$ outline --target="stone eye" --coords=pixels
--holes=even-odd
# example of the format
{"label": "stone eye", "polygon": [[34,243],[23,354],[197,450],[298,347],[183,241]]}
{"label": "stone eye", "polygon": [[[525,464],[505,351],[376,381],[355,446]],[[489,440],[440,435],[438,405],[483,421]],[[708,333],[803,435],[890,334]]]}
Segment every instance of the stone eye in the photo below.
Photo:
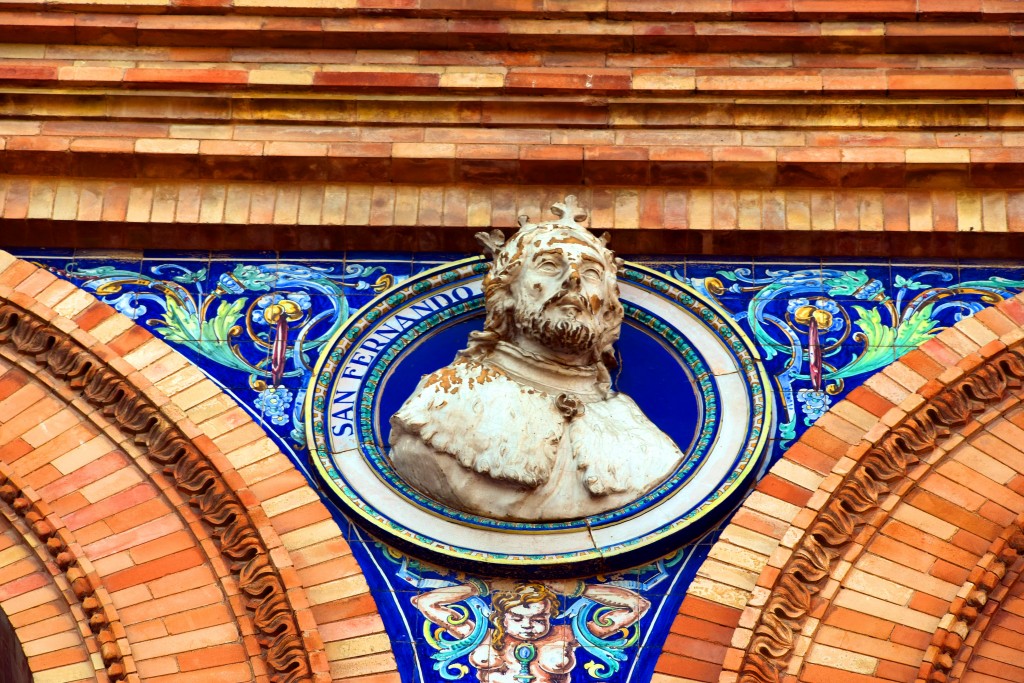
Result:
{"label": "stone eye", "polygon": [[548,274],[553,274],[558,272],[559,266],[553,261],[549,260],[545,260],[538,264],[537,269],[541,272]]}

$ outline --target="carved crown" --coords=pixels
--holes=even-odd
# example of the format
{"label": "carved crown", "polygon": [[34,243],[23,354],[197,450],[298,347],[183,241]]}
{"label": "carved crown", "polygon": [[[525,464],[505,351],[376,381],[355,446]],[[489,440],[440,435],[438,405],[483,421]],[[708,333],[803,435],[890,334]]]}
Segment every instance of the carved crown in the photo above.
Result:
{"label": "carved crown", "polygon": [[[562,202],[557,202],[550,207],[557,219],[535,223],[531,223],[528,216],[524,215],[518,217],[519,230],[517,234],[541,228],[562,228],[574,231],[578,231],[593,239],[593,234],[581,223],[589,217],[587,213],[577,202],[577,197],[573,195],[567,195]],[[475,236],[487,256],[496,259],[502,247],[506,245],[504,234],[496,229],[489,232],[478,232]],[[597,238],[603,247],[607,248],[610,236],[606,231]]]}

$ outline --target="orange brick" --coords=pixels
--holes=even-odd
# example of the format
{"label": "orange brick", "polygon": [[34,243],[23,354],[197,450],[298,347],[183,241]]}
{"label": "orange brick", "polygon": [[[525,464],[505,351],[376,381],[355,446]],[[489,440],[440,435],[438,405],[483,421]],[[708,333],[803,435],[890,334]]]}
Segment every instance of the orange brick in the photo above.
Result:
{"label": "orange brick", "polygon": [[17,260],[6,268],[0,275],[0,284],[6,285],[13,288],[19,285],[39,269],[27,261]]}
{"label": "orange brick", "polygon": [[[894,407],[892,403],[880,396],[870,389],[863,386],[859,386],[852,390],[847,398],[860,407],[878,417],[885,415],[890,409]],[[903,356],[904,361],[907,356]]]}
{"label": "orange brick", "polygon": [[672,622],[671,633],[678,634],[688,637],[698,638],[723,645],[728,645],[731,641],[733,628],[679,613]]}
{"label": "orange brick", "polygon": [[75,631],[78,627],[74,618],[70,612],[65,612],[22,627],[18,629],[18,637],[23,642],[28,642],[39,638],[46,637],[59,632],[68,631]]}
{"label": "orange brick", "polygon": [[721,663],[724,658],[727,649],[726,645],[714,643],[704,639],[670,633],[667,637],[664,646],[664,652],[674,655],[678,655],[709,663]]}
{"label": "orange brick", "polygon": [[[123,508],[118,512],[105,518],[108,525],[114,533],[119,533],[158,518],[168,512],[166,501],[156,498],[149,498],[129,508]],[[155,495],[156,491],[149,484],[143,484]],[[137,491],[136,498],[142,498],[145,494]],[[123,502],[131,502],[130,499]]]}
{"label": "orange brick", "polygon": [[909,627],[898,623],[893,630],[891,639],[893,642],[924,650],[929,645],[933,634],[915,629]]}
{"label": "orange brick", "polygon": [[665,652],[659,657],[655,669],[657,673],[684,678],[709,681],[718,679],[722,664],[702,661]]}
{"label": "orange brick", "polygon": [[[158,493],[149,483],[141,483],[67,516],[65,521],[69,528],[74,530],[100,520],[106,521],[112,530],[123,531],[136,525],[129,522],[126,527],[123,523],[116,526],[110,525],[110,521],[119,514],[141,503],[154,498]],[[157,501],[163,514],[167,513],[166,504],[162,501]],[[137,518],[138,524],[150,521],[151,518]],[[100,461],[95,461],[84,469],[90,468]]]}
{"label": "orange brick", "polygon": [[194,546],[194,540],[190,533],[183,530],[153,540],[130,549],[129,553],[135,564],[140,565],[185,549]]}
{"label": "orange brick", "polygon": [[247,71],[239,69],[199,69],[147,68],[128,68],[124,74],[124,82],[199,84],[210,85],[218,84],[222,85],[243,84],[247,82],[248,78]]}
{"label": "orange brick", "polygon": [[384,632],[385,626],[379,614],[372,614],[320,625],[320,632],[325,642],[334,642],[370,634]]}
{"label": "orange brick", "polygon": [[957,505],[926,491],[918,490],[903,498],[905,502],[936,517],[962,529],[968,530],[975,534],[984,538],[993,539],[998,536],[1001,530],[997,526],[975,514],[965,511]]}
{"label": "orange brick", "polygon": [[174,634],[184,633],[219,624],[231,623],[235,620],[226,605],[221,603],[184,611],[165,617],[163,622],[169,633]]}
{"label": "orange brick", "polygon": [[91,330],[115,313],[114,309],[103,303],[97,301],[89,305],[85,310],[75,317],[75,321],[81,329],[87,331]]}
{"label": "orange brick", "polygon": [[332,558],[311,567],[304,568],[299,572],[304,584],[308,586],[316,585],[340,578],[357,574],[361,572],[358,564],[351,554],[340,557]]}
{"label": "orange brick", "polygon": [[19,437],[12,440],[0,447],[0,460],[8,463],[12,463],[29,453],[33,451],[33,447],[29,444]]}
{"label": "orange brick", "polygon": [[124,623],[130,623],[162,618],[167,615],[199,608],[207,605],[221,603],[226,600],[219,586],[214,583],[210,583],[188,590],[184,590],[163,598],[146,600],[119,609],[119,613]]}
{"label": "orange brick", "polygon": [[1008,71],[990,70],[986,71],[950,70],[933,69],[926,71],[891,71],[888,75],[888,87],[890,91],[927,92],[969,92],[976,93],[983,92],[992,93],[1012,91],[1016,88],[1012,74]]}
{"label": "orange brick", "polygon": [[2,401],[29,382],[29,378],[23,371],[15,367],[10,369],[0,376],[0,401]]}
{"label": "orange brick", "polygon": [[940,617],[946,614],[949,609],[949,602],[921,592],[917,592],[911,599],[908,605],[911,609],[929,614],[936,617]]}
{"label": "orange brick", "polygon": [[369,614],[377,612],[376,604],[372,596],[368,593],[347,598],[322,605],[313,606],[311,610],[318,623],[327,623],[331,621]]}
{"label": "orange brick", "polygon": [[335,559],[351,555],[351,550],[342,538],[336,538],[314,544],[292,552],[292,559],[295,567],[300,570],[310,567]]}
{"label": "orange brick", "polygon": [[813,492],[780,478],[771,472],[758,482],[757,490],[768,495],[801,508],[805,506]]}
{"label": "orange brick", "polygon": [[[89,501],[80,493],[76,491],[49,502],[55,514],[65,517],[70,514],[88,505]],[[78,536],[79,543],[83,541],[82,537]],[[106,524],[102,525],[106,530]]]}
{"label": "orange brick", "polygon": [[192,651],[179,655],[178,660],[182,671],[194,671],[229,664],[235,664],[247,661],[248,658],[243,647],[237,644],[226,644]]}
{"label": "orange brick", "polygon": [[112,592],[164,577],[168,577],[184,570],[202,565],[205,558],[201,553],[194,549],[188,549],[112,574],[104,578],[104,585]]}
{"label": "orange brick", "polygon": [[52,580],[48,573],[44,569],[39,569],[38,571],[16,579],[8,581],[0,585],[0,601],[5,601],[44,586],[50,584]]}
{"label": "orange brick", "polygon": [[89,659],[89,653],[83,646],[65,648],[60,650],[33,655],[30,659],[29,664],[30,668],[40,672],[59,667],[86,661]]}
{"label": "orange brick", "polygon": [[278,534],[284,534],[331,518],[330,512],[318,500],[297,508],[283,513],[272,518],[272,523]]}
{"label": "orange brick", "polygon": [[153,337],[144,327],[136,325],[132,327],[110,342],[109,347],[116,353],[123,356],[147,341]]}
{"label": "orange brick", "polygon": [[913,680],[918,672],[918,668],[886,660],[881,660],[875,671],[876,676],[881,679],[895,681],[900,681]]}
{"label": "orange brick", "polygon": [[683,615],[687,615],[698,619],[733,628],[738,625],[741,614],[740,610],[690,595],[688,595],[684,600],[679,613]]}
{"label": "orange brick", "polygon": [[838,459],[845,455],[849,448],[848,444],[830,434],[825,430],[816,426],[811,426],[800,440],[825,455]]}
{"label": "orange brick", "polygon": [[24,626],[41,622],[55,617],[67,613],[67,603],[63,601],[59,602],[55,602],[47,603],[9,615],[9,620],[14,628],[19,629]]}
{"label": "orange brick", "polygon": [[766,535],[772,538],[781,539],[788,527],[788,524],[775,518],[744,508],[740,508],[734,515],[732,521],[738,525],[749,530]]}
{"label": "orange brick", "polygon": [[968,570],[964,568],[945,561],[940,558],[935,563],[929,571],[931,575],[953,584],[958,585],[962,584],[968,579]]}
{"label": "orange brick", "polygon": [[[890,519],[881,530],[882,533],[906,545],[914,547],[933,556],[940,557],[958,564],[963,567],[973,567],[980,553],[975,553],[951,543],[947,543],[929,535],[922,534],[919,530],[895,520]],[[970,544],[975,547],[974,543]]]}
{"label": "orange brick", "polygon": [[168,635],[167,630],[160,618],[147,621],[127,624],[125,627],[126,633],[131,640],[136,642],[161,638]]}
{"label": "orange brick", "polygon": [[978,511],[986,500],[985,497],[974,491],[937,473],[933,473],[922,481],[921,485],[924,489],[960,506],[966,510]]}
{"label": "orange brick", "polygon": [[835,607],[827,616],[825,623],[878,639],[888,639],[893,630],[894,626],[891,622],[874,616],[841,607]]}
{"label": "orange brick", "polygon": [[806,664],[802,671],[801,681],[807,681],[807,683],[875,683],[878,679],[873,676],[859,674],[814,664]]}

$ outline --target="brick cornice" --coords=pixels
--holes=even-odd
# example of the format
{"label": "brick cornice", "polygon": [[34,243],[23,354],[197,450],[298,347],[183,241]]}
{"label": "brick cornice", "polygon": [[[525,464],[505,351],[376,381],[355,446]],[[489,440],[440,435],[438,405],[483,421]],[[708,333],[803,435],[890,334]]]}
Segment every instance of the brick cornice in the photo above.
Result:
{"label": "brick cornice", "polygon": [[837,129],[825,132],[792,127],[744,135],[734,127],[683,127],[640,130],[537,129],[471,125],[443,127],[377,126],[242,125],[234,122],[215,125],[85,122],[39,122],[26,118],[0,121],[0,165],[8,175],[33,176],[60,175],[69,179],[204,180],[255,182],[384,183],[394,185],[560,185],[732,189],[823,189],[1002,190],[1024,188],[1024,139],[1018,131],[991,128],[977,134],[972,145],[970,133]]}
{"label": "brick cornice", "polygon": [[[0,246],[17,247],[137,249],[170,248],[187,242],[194,249],[265,249],[283,251],[401,250],[475,252],[473,234],[483,228],[515,228],[517,215],[532,214],[557,194],[576,194],[591,211],[590,226],[612,232],[620,253],[642,253],[807,257],[1003,258],[1024,252],[1024,192],[991,190],[765,189],[566,186],[349,184],[118,180],[0,177]],[[807,238],[828,233],[828,240]]]}
{"label": "brick cornice", "polygon": [[[991,0],[951,3],[940,0],[898,0],[882,3],[836,2],[832,0],[791,0],[764,4],[739,0],[695,0],[681,5],[673,0],[495,0],[484,4],[461,0],[338,0],[327,5],[313,0],[295,0],[285,3],[273,0],[146,0],[137,4],[130,1],[115,3],[108,0],[89,4],[90,12],[103,13],[132,11],[147,14],[179,13],[222,14],[256,14],[346,17],[360,15],[429,18],[599,19],[674,22],[695,20],[780,21],[804,21],[923,20],[994,21],[1020,19],[1024,14],[1016,0]],[[81,3],[56,0],[20,0],[4,4],[6,8],[29,11],[36,10],[81,11]]]}
{"label": "brick cornice", "polygon": [[802,13],[783,15],[733,13],[725,15],[683,11],[661,16],[639,13],[589,14],[562,12],[545,16],[527,13],[480,16],[462,14],[456,9],[428,13],[332,12],[327,16],[316,6],[293,8],[306,16],[274,17],[284,9],[267,5],[242,12],[199,13],[195,7],[161,7],[165,13],[125,12],[125,4],[91,4],[89,15],[54,10],[60,3],[48,2],[46,11],[32,12],[33,4],[6,3],[0,15],[0,42],[24,43],[29,40],[57,44],[128,46],[204,46],[270,48],[405,50],[541,51],[604,51],[620,53],[665,52],[725,53],[742,52],[775,53],[913,53],[941,49],[953,53],[1009,54],[1020,50],[1024,35],[1015,23],[1024,13],[984,15],[983,20],[953,13],[931,16],[928,21],[876,11],[870,13],[871,23],[854,24],[840,15]]}

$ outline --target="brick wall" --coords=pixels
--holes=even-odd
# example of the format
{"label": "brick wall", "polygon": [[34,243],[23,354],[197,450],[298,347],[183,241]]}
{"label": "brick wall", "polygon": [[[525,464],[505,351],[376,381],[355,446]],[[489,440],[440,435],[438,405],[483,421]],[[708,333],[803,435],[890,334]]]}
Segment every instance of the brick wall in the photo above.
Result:
{"label": "brick wall", "polygon": [[193,679],[249,682],[304,672],[303,680],[356,680],[379,683],[397,680],[390,645],[365,582],[339,529],[306,481],[247,414],[179,354],[111,308],[43,270],[0,252],[0,511],[0,607],[10,619],[36,681]]}
{"label": "brick wall", "polygon": [[[149,0],[124,3],[23,1],[4,4],[0,34],[0,245],[316,249],[359,248],[467,249],[475,229],[513,226],[518,214],[535,215],[569,191],[581,195],[595,228],[612,228],[620,250],[654,252],[971,257],[1020,255],[1024,207],[1020,3],[1005,1],[884,0],[879,2],[708,0],[493,0],[484,7],[461,0]],[[999,356],[1020,342],[1021,304],[1014,301],[962,323],[868,381],[795,445],[738,512],[689,590],[657,668],[658,680],[945,680],[973,675],[1019,681],[1021,474],[1019,384],[993,386],[991,373],[1014,376]],[[0,596],[38,680],[216,675],[235,680],[267,680],[267,656],[239,587],[245,580],[219,552],[220,532],[127,432],[24,354],[7,354],[0,380],[0,448],[9,524],[0,534]],[[26,265],[4,259],[0,293],[99,357],[174,424],[248,508],[287,598],[311,676],[382,683],[398,680],[383,624],[344,539],[297,472],[248,418],[180,357],[90,297]],[[886,443],[901,454],[890,480],[872,463]],[[960,415],[935,434],[924,426]]]}
{"label": "brick wall", "polygon": [[983,675],[988,680],[1020,681],[1019,639],[1005,631],[1019,622],[1018,578],[1024,565],[1024,515],[1024,418],[1019,407],[1024,387],[1024,301],[1019,296],[962,321],[868,380],[817,422],[759,484],[727,527],[690,588],[658,666],[661,681],[692,678],[727,681],[944,681]]}
{"label": "brick wall", "polygon": [[[595,211],[593,225],[627,233],[617,242],[635,250],[803,255],[802,239],[758,238],[758,231],[839,232],[850,238],[835,254],[915,255],[943,250],[943,257],[995,255],[1020,246],[1014,234],[1022,224],[1024,140],[1020,132],[1020,13],[1015,3],[874,2],[698,3],[521,2],[487,3],[444,2],[318,3],[312,0],[176,3],[148,2],[138,4],[10,3],[0,18],[0,84],[10,91],[0,105],[0,215],[7,245],[155,247],[199,231],[205,249],[249,245],[279,249],[296,240],[305,248],[468,248],[473,229],[512,226],[517,214],[548,203],[549,190],[584,192]],[[925,243],[909,232],[945,234]]]}

